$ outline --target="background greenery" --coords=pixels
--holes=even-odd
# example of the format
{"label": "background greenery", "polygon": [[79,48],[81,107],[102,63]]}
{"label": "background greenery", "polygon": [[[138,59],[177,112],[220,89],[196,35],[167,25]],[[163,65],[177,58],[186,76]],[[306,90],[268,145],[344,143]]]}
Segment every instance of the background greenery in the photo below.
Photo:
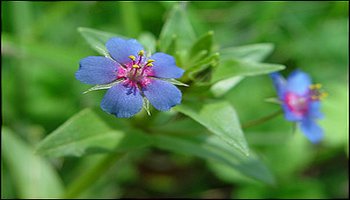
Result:
{"label": "background greenery", "polygon": [[[293,133],[291,123],[287,122],[280,116],[262,125],[244,129],[249,146],[259,155],[275,177],[275,184],[271,185],[247,179],[226,166],[187,155],[169,152],[156,148],[141,149],[113,165],[91,186],[87,188],[81,196],[92,198],[143,197],[255,198],[348,198],[348,106],[349,102],[348,83],[348,2],[192,2],[187,5],[189,18],[198,36],[213,29],[215,42],[222,47],[246,45],[256,43],[274,43],[275,49],[265,62],[285,64],[288,68],[282,72],[285,76],[296,67],[310,73],[316,83],[321,83],[330,96],[324,100],[322,110],[326,117],[319,122],[325,128],[325,140],[319,145],[313,145],[298,131]],[[72,157],[51,158],[34,154],[33,151],[41,140],[76,113],[87,107],[98,106],[104,92],[94,92],[82,95],[88,86],[80,83],[74,77],[80,59],[90,55],[98,55],[88,45],[77,31],[77,27],[89,27],[130,37],[136,37],[145,32],[152,33],[158,38],[164,22],[174,2],[2,2],[2,49],[2,138],[7,135],[6,143],[2,142],[1,172],[2,176],[2,198],[20,197],[25,198],[41,196],[48,197],[56,197],[70,184],[102,158],[99,154],[93,154],[82,158]],[[243,123],[269,114],[277,110],[279,106],[264,102],[266,98],[276,96],[268,76],[257,76],[246,78],[222,97],[235,106],[239,119]]]}

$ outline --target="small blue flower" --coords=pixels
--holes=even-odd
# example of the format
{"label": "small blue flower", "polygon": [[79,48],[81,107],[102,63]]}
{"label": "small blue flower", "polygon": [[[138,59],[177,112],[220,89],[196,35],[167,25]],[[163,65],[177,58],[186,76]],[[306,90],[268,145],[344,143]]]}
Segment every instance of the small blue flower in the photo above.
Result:
{"label": "small blue flower", "polygon": [[311,84],[311,79],[308,74],[305,73],[300,70],[296,70],[290,74],[287,80],[286,80],[277,72],[270,74],[277,92],[279,100],[282,102],[282,108],[283,108],[286,120],[296,122],[299,126],[301,130],[304,134],[311,142],[316,143],[322,140],[323,136],[323,130],[315,121],[324,117],[320,110],[320,100],[326,96],[326,93],[320,92],[321,84]]}
{"label": "small blue flower", "polygon": [[129,118],[141,111],[143,104],[143,97],[147,98],[152,105],[158,110],[165,111],[176,105],[181,103],[182,94],[178,88],[166,80],[169,79],[179,78],[183,75],[184,70],[176,66],[174,58],[168,54],[162,53],[156,53],[148,58],[145,54],[143,47],[137,40],[133,39],[111,38],[106,43],[106,47],[110,56],[91,56],[84,58],[80,61],[80,66],[75,75],[78,80],[87,84],[102,84],[117,83],[108,89],[101,103],[101,107],[105,112],[113,114],[117,117],[122,118]]}

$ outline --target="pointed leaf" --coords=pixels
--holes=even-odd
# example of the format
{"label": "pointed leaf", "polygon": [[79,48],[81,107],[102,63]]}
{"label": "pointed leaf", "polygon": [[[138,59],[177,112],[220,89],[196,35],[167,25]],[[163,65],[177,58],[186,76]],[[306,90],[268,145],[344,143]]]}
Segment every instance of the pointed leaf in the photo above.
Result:
{"label": "pointed leaf", "polygon": [[154,79],[158,79],[162,80],[167,81],[175,85],[183,86],[187,87],[190,86],[186,84],[179,81],[175,79],[171,79],[161,78],[156,78]]}
{"label": "pointed leaf", "polygon": [[194,65],[190,66],[186,71],[186,72],[191,80],[193,80],[197,83],[195,84],[206,84],[210,83],[211,75],[210,71],[215,67],[217,66],[219,59],[219,55],[220,54],[216,53],[205,58],[198,62]]}
{"label": "pointed leaf", "polygon": [[165,52],[168,48],[174,36],[177,37],[177,45],[178,49],[188,49],[195,39],[195,34],[192,25],[191,25],[187,16],[186,10],[185,8],[186,4],[185,2],[181,2],[181,3],[174,5],[161,31],[159,39],[160,51]]}
{"label": "pointed leaf", "polygon": [[[47,137],[38,145],[37,152],[43,155],[46,155],[54,157],[63,156],[81,156],[86,153],[99,153],[115,151],[122,151],[147,146],[149,142],[146,135],[133,131],[127,133],[110,128],[92,109],[85,109],[72,117]],[[125,126],[120,129],[126,130]]]}
{"label": "pointed leaf", "polygon": [[143,107],[148,115],[151,116],[150,108],[150,104],[149,100],[145,97],[143,97]]}
{"label": "pointed leaf", "polygon": [[176,110],[190,117],[204,126],[210,131],[219,137],[230,145],[246,155],[249,155],[249,151],[248,146],[240,125],[238,118],[234,109],[230,104],[224,101],[220,102],[211,103],[203,104],[204,103],[199,104],[194,102],[189,102],[187,101],[175,107]]}
{"label": "pointed leaf", "polygon": [[123,79],[119,79],[111,83],[99,85],[95,85],[95,86],[83,92],[83,94],[85,94],[92,91],[101,90],[108,89],[112,87],[116,84],[120,83]]}
{"label": "pointed leaf", "polygon": [[91,28],[79,27],[78,30],[89,44],[92,48],[102,55],[106,56],[107,54],[108,56],[108,52],[105,46],[105,43],[112,37],[123,37],[116,34],[102,31],[96,30]]}
{"label": "pointed leaf", "polygon": [[[231,47],[225,48],[220,50],[220,59],[223,60],[229,60],[235,58],[240,60],[256,62],[259,62],[265,59],[272,51],[274,47],[273,44],[269,43],[263,43],[259,44],[255,44],[235,47]],[[236,86],[239,82],[243,80],[245,78],[242,76],[235,76],[233,77],[227,78],[223,80],[216,82],[211,88],[212,93],[217,97],[223,96],[225,94],[231,89]]]}
{"label": "pointed leaf", "polygon": [[270,172],[262,162],[258,159],[256,155],[252,153],[248,156],[243,155],[239,152],[234,149],[224,141],[218,137],[214,135],[210,136],[208,135],[178,134],[172,134],[170,135],[152,135],[154,144],[156,147],[178,153],[189,155],[197,156],[201,158],[221,164],[243,175],[263,182],[269,184],[274,184],[274,178]]}
{"label": "pointed leaf", "polygon": [[199,61],[194,64],[189,66],[187,71],[186,72],[196,73],[202,71],[204,69],[206,69],[202,67],[211,64],[216,65],[219,60],[220,56],[219,53],[215,53]]}
{"label": "pointed leaf", "polygon": [[177,37],[178,36],[174,35],[173,36],[171,39],[171,41],[169,45],[165,51],[164,52],[170,55],[174,55],[178,64],[180,64],[179,60],[183,59],[182,58],[182,56],[178,53],[177,52]]}
{"label": "pointed leaf", "polygon": [[283,65],[275,64],[263,63],[259,63],[247,61],[238,60],[234,59],[229,59],[231,60],[224,60],[220,61],[220,63],[218,67],[216,67],[211,80],[212,83],[235,76],[252,76],[271,73],[272,72],[281,70],[285,68],[285,66]]}
{"label": "pointed leaf", "polygon": [[[213,31],[209,31],[209,32],[200,37],[192,46],[189,55],[189,61],[192,62],[199,60],[210,54],[212,49],[213,41],[213,36],[214,32]],[[196,56],[202,51],[206,52],[205,53],[200,55],[201,56]],[[194,60],[191,60],[192,59]]]}
{"label": "pointed leaf", "polygon": [[2,136],[2,155],[4,159],[5,164],[8,165],[9,171],[14,180],[20,198],[28,199],[49,198],[60,198],[63,191],[63,185],[58,175],[52,166],[43,158],[39,156],[34,154],[33,149],[21,140],[21,139],[8,129],[3,127],[1,132]]}
{"label": "pointed leaf", "polygon": [[229,59],[234,58],[247,61],[253,61],[258,62],[262,61],[273,51],[274,47],[274,45],[270,43],[262,43],[260,44],[256,44],[241,46],[224,48],[219,51],[221,56],[221,59]]}
{"label": "pointed leaf", "polygon": [[239,82],[243,80],[244,77],[240,76],[235,76],[233,77],[219,81],[213,85],[212,86],[210,89],[210,90],[214,95],[215,97],[219,97],[224,95],[226,93],[231,89],[236,86]]}

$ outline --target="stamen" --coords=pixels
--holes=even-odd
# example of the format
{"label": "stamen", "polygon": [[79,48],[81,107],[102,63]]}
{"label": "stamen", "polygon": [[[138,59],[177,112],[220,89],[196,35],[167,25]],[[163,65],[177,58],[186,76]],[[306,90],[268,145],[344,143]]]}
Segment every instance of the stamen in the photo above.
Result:
{"label": "stamen", "polygon": [[135,63],[132,67],[134,70],[133,76],[134,78],[141,67],[140,65],[136,64]]}
{"label": "stamen", "polygon": [[154,65],[152,63],[156,60],[150,59],[148,61],[147,59],[146,65],[145,63],[144,67],[151,67]]}
{"label": "stamen", "polygon": [[135,63],[136,57],[134,55],[130,55],[129,57],[132,61],[133,66]]}
{"label": "stamen", "polygon": [[318,84],[313,84],[308,87],[312,90],[316,90],[321,88],[323,86],[321,84],[317,83]]}
{"label": "stamen", "polygon": [[327,97],[328,97],[328,93],[326,92],[322,92],[320,95],[320,100],[322,100]]}
{"label": "stamen", "polygon": [[141,74],[142,76],[144,74],[145,70],[149,67],[153,67],[153,64],[151,63],[152,62],[154,62],[154,60],[150,60],[152,61],[150,62],[150,61],[149,59],[142,69]]}
{"label": "stamen", "polygon": [[144,51],[142,50],[140,50],[138,54],[139,55],[139,59],[137,63],[139,65],[141,61],[144,54]]}
{"label": "stamen", "polygon": [[311,92],[311,100],[322,100],[328,96],[328,93],[323,91],[321,91],[318,89],[312,89]]}
{"label": "stamen", "polygon": [[138,55],[142,57],[144,54],[144,50],[140,50],[138,54]]}
{"label": "stamen", "polygon": [[130,55],[129,58],[133,61],[137,60],[136,59],[136,57],[132,55]]}

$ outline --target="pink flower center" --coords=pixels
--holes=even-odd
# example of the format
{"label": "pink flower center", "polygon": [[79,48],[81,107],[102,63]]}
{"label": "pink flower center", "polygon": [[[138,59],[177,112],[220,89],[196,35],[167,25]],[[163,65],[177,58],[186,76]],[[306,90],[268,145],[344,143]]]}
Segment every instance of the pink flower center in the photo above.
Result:
{"label": "pink flower center", "polygon": [[294,113],[297,116],[305,116],[308,110],[309,100],[308,95],[304,96],[300,96],[294,93],[290,92],[287,92],[285,96],[285,102],[290,111]]}
{"label": "pink flower center", "polygon": [[314,84],[309,86],[309,89],[305,95],[299,95],[292,92],[289,92],[285,94],[285,96],[284,100],[289,110],[295,114],[297,116],[305,116],[309,110],[309,106],[310,102],[314,101],[318,101],[321,100],[327,96],[327,93],[320,90],[322,85],[318,84]]}
{"label": "pink flower center", "polygon": [[148,59],[144,56],[144,54],[143,50],[141,50],[136,57],[132,55],[129,56],[131,62],[125,63],[118,69],[117,77],[118,79],[123,78],[124,80],[124,84],[131,87],[137,87],[142,88],[149,84],[151,81],[150,76],[153,76],[153,70],[152,68],[154,60]]}

